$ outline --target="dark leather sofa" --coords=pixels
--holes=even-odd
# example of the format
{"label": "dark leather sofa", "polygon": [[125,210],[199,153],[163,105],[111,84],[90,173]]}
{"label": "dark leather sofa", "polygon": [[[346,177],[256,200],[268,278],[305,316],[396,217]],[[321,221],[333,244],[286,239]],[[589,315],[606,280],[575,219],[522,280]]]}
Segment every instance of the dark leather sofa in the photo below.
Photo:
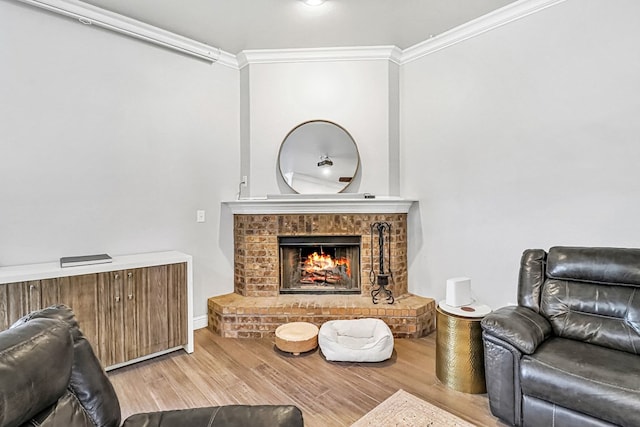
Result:
{"label": "dark leather sofa", "polygon": [[526,250],[522,255],[518,289],[518,305],[505,307],[495,311],[482,320],[487,388],[491,412],[509,424],[517,426],[591,427],[596,426],[640,426],[640,249],[561,247],[553,247],[547,252],[540,249]]}
{"label": "dark leather sofa", "polygon": [[[120,405],[114,390],[89,344],[80,331],[71,310],[63,306],[56,306],[29,315],[19,321],[9,329],[0,333],[0,427],[29,426],[54,427],[118,427],[121,423]],[[222,406],[148,413],[132,415],[124,421],[123,427],[178,427],[262,426],[303,427],[303,418],[299,409],[291,405],[229,405]]]}

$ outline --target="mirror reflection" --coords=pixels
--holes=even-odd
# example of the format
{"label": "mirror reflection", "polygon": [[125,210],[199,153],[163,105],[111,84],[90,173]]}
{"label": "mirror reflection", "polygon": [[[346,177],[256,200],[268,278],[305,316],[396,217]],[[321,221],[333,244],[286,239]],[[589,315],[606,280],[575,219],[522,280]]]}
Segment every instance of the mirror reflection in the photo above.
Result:
{"label": "mirror reflection", "polygon": [[332,122],[321,120],[315,120],[300,124],[289,132],[282,143],[278,159],[281,176],[290,188],[301,194],[322,194],[339,193],[346,189],[354,178],[359,166],[359,153],[355,142],[349,133],[342,127]]}

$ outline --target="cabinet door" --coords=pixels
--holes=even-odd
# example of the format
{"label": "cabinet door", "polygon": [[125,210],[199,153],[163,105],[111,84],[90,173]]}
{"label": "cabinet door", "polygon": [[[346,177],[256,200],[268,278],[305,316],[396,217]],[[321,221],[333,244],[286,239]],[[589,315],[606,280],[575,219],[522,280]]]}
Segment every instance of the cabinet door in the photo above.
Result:
{"label": "cabinet door", "polygon": [[173,264],[168,266],[168,310],[167,314],[168,324],[168,348],[186,345],[187,341],[188,310],[187,305],[187,267],[186,263]]}
{"label": "cabinet door", "polygon": [[169,333],[167,314],[168,310],[168,265],[141,268],[142,279],[136,284],[136,294],[137,300],[136,305],[138,325],[137,348],[139,357],[168,349]]}
{"label": "cabinet door", "polygon": [[100,306],[98,313],[99,358],[105,367],[111,366],[168,349],[187,344],[187,278],[186,263],[132,269],[98,274],[98,299]]}
{"label": "cabinet door", "polygon": [[134,359],[144,355],[139,352],[139,315],[137,305],[139,304],[137,290],[144,281],[144,269],[138,269],[126,270],[124,273],[123,296],[124,300],[123,315],[124,328],[123,333],[125,361]]}
{"label": "cabinet door", "polygon": [[124,306],[125,302],[124,291],[124,283],[125,271],[112,271],[98,274],[98,298],[101,305],[98,318],[99,332],[99,358],[105,367],[121,363],[127,360],[125,345],[125,324],[124,319],[125,313]]}
{"label": "cabinet door", "polygon": [[40,281],[30,281],[28,282],[20,282],[4,284],[0,284],[0,330],[8,329],[14,322],[30,312],[41,308],[40,287]]}
{"label": "cabinet door", "polygon": [[98,325],[98,314],[100,309],[100,305],[98,299],[98,274],[88,274],[85,275],[55,278],[42,280],[40,288],[41,295],[42,307],[46,307],[58,304],[63,304],[71,308],[74,313],[80,329],[91,345],[98,356],[100,353],[100,343]]}

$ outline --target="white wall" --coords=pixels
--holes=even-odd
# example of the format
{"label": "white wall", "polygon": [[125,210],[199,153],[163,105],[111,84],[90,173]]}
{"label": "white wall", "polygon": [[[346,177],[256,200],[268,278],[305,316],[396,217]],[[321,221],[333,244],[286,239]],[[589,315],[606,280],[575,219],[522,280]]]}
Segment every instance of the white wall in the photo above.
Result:
{"label": "white wall", "polygon": [[472,287],[479,299],[494,307],[515,301],[519,259],[523,249],[568,245],[638,247],[640,240],[640,169],[637,164],[640,157],[640,28],[636,23],[640,12],[640,3],[634,0],[617,0],[614,7],[606,0],[571,0],[402,66],[401,181],[403,196],[419,198],[419,206],[411,213],[410,260],[410,291],[421,295],[443,298],[446,278],[464,275],[472,277]]}
{"label": "white wall", "polygon": [[248,74],[249,119],[246,123],[250,126],[249,139],[249,193],[242,196],[260,197],[265,195],[292,192],[285,184],[279,185],[277,159],[280,146],[286,135],[299,124],[310,120],[321,119],[332,121],[344,127],[353,137],[358,147],[361,161],[359,174],[346,192],[368,192],[380,195],[390,195],[390,183],[393,179],[388,159],[389,147],[389,60],[354,61],[338,61],[258,64],[252,64],[242,71]]}
{"label": "white wall", "polygon": [[[107,31],[88,26],[15,2],[0,1],[0,208],[0,265],[51,262],[62,256],[106,252],[113,255],[168,250],[179,250],[194,256],[194,315],[206,315],[206,298],[233,291],[233,256],[231,216],[221,216],[220,201],[234,198],[236,187],[228,182],[236,178],[240,164],[239,133],[239,71],[215,65]],[[195,223],[196,209],[206,209],[207,223]]]}
{"label": "white wall", "polygon": [[[400,194],[421,201],[410,215],[410,291],[422,295],[442,299],[446,278],[468,274],[479,299],[495,307],[514,301],[519,257],[524,248],[560,245],[638,246],[640,230],[636,223],[639,216],[640,100],[640,32],[634,18],[640,15],[640,4],[632,0],[618,0],[615,8],[603,0],[570,0],[402,66],[397,96],[397,67],[387,61],[361,61],[253,64],[239,72],[42,12],[14,1],[0,1],[0,265],[54,261],[61,256],[97,252],[120,254],[176,249],[195,256],[195,316],[205,315],[207,297],[233,291],[232,218],[219,202],[235,198],[239,176],[249,174],[251,197],[280,192],[275,161],[282,138],[297,124],[312,119],[329,119],[347,128],[359,146],[363,171],[348,191],[394,194]],[[395,164],[398,98],[400,106],[400,174]],[[207,210],[207,223],[195,223],[195,209]]]}

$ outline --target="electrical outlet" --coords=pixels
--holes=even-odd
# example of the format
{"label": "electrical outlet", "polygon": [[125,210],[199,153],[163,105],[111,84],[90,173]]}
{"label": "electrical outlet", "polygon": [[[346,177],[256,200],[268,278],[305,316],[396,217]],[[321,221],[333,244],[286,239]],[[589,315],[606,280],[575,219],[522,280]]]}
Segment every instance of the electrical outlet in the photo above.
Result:
{"label": "electrical outlet", "polygon": [[205,210],[197,210],[196,215],[196,221],[199,222],[205,222],[206,219],[205,214]]}

